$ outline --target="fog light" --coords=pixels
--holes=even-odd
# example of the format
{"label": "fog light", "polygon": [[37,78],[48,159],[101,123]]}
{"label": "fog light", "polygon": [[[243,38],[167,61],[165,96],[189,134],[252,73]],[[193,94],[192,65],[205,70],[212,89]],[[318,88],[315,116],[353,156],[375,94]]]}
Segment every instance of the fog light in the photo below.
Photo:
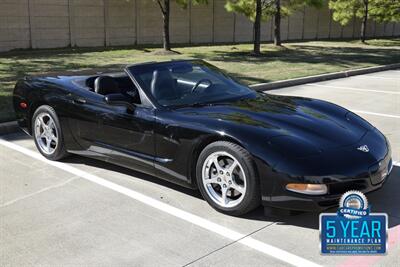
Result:
{"label": "fog light", "polygon": [[291,183],[286,185],[286,189],[293,192],[311,195],[323,195],[327,193],[327,186],[324,184],[305,184]]}

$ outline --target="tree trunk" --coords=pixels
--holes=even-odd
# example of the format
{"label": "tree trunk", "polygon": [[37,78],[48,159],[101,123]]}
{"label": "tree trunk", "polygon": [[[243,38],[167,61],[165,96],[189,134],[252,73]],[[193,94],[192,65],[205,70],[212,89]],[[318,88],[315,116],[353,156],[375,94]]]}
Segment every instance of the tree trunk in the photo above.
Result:
{"label": "tree trunk", "polygon": [[164,50],[170,51],[171,50],[170,41],[169,25],[170,11],[170,0],[164,0],[164,6],[162,10],[161,9],[163,16],[163,46]]}
{"label": "tree trunk", "polygon": [[256,3],[256,15],[254,25],[254,51],[253,51],[255,55],[260,55],[261,53],[260,49],[261,35],[261,15],[262,9],[261,4],[261,0],[257,0]]}
{"label": "tree trunk", "polygon": [[281,22],[281,5],[280,0],[275,0],[275,4],[276,12],[274,18],[274,44],[277,46],[281,46],[280,26]]}
{"label": "tree trunk", "polygon": [[369,11],[368,8],[369,1],[368,0],[364,0],[364,15],[362,21],[361,27],[361,31],[360,38],[361,42],[365,43],[366,37],[366,32],[368,16]]}

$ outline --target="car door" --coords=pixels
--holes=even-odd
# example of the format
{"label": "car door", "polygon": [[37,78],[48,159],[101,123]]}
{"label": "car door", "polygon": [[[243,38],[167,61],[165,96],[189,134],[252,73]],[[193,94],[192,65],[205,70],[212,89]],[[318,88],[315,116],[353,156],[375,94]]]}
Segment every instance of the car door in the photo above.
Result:
{"label": "car door", "polygon": [[99,115],[104,105],[103,97],[95,93],[88,90],[75,90],[67,94],[66,100],[68,101],[64,111],[68,114],[68,124],[71,130],[72,135],[80,147],[69,148],[74,153],[97,157],[98,155],[101,159],[103,155],[97,151],[93,145],[98,139]]}
{"label": "car door", "polygon": [[154,174],[154,160],[155,150],[153,132],[155,117],[153,108],[142,105],[135,105],[133,110],[129,110],[124,106],[116,106],[105,103],[98,113],[99,120],[96,144],[106,153],[111,155],[110,161],[117,164],[151,174]]}

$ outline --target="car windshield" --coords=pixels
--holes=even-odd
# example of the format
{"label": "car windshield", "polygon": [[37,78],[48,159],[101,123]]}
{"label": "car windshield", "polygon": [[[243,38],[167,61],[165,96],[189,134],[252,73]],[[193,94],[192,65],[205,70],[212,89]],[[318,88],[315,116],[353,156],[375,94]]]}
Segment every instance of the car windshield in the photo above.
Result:
{"label": "car windshield", "polygon": [[148,91],[161,106],[176,107],[198,105],[229,101],[255,95],[254,91],[234,80],[210,64],[200,61],[179,61],[175,62],[167,62],[132,66],[127,69],[132,74],[143,89]]}

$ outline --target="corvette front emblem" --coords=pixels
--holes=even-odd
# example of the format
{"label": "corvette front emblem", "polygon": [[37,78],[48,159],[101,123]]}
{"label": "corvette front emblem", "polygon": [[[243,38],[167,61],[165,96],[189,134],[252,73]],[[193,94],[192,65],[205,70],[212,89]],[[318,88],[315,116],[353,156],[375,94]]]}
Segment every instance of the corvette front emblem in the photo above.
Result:
{"label": "corvette front emblem", "polygon": [[367,145],[363,145],[359,147],[356,149],[358,150],[366,153],[369,152],[369,149]]}

